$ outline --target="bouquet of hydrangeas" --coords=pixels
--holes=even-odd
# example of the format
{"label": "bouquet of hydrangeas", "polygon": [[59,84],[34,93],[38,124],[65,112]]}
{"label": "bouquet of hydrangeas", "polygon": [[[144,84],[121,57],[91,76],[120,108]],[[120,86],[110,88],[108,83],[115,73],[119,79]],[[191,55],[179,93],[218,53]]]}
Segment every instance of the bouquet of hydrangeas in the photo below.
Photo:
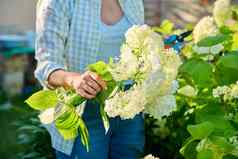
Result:
{"label": "bouquet of hydrangeas", "polygon": [[126,40],[121,49],[121,54],[119,62],[111,64],[110,71],[114,79],[117,81],[133,80],[134,84],[128,91],[119,90],[105,101],[105,110],[109,117],[114,117],[119,116],[123,119],[130,119],[141,112],[145,112],[156,118],[161,118],[162,116],[169,115],[176,107],[175,96],[173,96],[178,86],[176,81],[177,71],[181,63],[179,56],[175,52],[174,50],[168,50],[164,49],[164,44],[161,36],[153,31],[150,27],[145,25],[141,26],[133,26],[126,34]]}
{"label": "bouquet of hydrangeas", "polygon": [[[107,64],[102,61],[89,65],[87,70],[97,73],[107,84],[107,88],[98,94],[94,100],[96,102],[100,104],[100,111],[106,132],[109,127],[109,122],[108,117],[114,117],[118,116],[122,119],[131,119],[141,112],[147,113],[156,118],[160,118],[169,114],[176,109],[176,102],[174,94],[176,92],[178,85],[176,81],[177,74],[181,61],[178,55],[171,49],[168,50],[164,49],[164,43],[162,37],[150,27],[146,25],[134,26],[127,31],[125,43],[122,45],[120,57],[116,60],[111,59],[109,63]],[[32,95],[26,102],[33,108],[42,112],[39,116],[42,123],[49,124],[54,122],[60,134],[66,139],[71,139],[76,138],[80,133],[82,142],[88,150],[89,148],[88,131],[84,122],[81,117],[83,110],[83,103],[87,100],[74,92],[74,90],[67,90],[63,88],[59,88],[55,90],[42,90]],[[129,80],[134,82],[129,89],[125,90],[124,85]]]}

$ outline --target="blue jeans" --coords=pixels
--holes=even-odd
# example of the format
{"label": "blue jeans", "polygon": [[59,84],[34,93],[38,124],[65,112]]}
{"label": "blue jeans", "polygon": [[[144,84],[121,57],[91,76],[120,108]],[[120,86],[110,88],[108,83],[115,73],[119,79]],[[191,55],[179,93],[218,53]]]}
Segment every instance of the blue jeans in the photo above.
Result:
{"label": "blue jeans", "polygon": [[88,102],[83,117],[85,121],[89,131],[90,139],[90,150],[88,153],[80,141],[80,137],[77,138],[75,142],[71,156],[68,156],[62,153],[63,152],[56,151],[56,155],[57,159],[136,159],[140,158],[143,152],[144,146],[144,120],[142,115],[137,115],[134,119],[130,120],[121,120],[120,118],[116,118],[110,119],[110,128],[108,133],[106,135],[100,115],[99,110],[99,106],[95,104]]}

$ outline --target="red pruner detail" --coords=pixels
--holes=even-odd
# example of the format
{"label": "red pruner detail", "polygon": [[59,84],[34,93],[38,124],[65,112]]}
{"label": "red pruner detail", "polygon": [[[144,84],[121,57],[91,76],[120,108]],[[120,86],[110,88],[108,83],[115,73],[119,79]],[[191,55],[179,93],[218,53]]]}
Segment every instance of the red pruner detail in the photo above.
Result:
{"label": "red pruner detail", "polygon": [[169,45],[165,45],[164,48],[166,49],[170,49],[172,47]]}

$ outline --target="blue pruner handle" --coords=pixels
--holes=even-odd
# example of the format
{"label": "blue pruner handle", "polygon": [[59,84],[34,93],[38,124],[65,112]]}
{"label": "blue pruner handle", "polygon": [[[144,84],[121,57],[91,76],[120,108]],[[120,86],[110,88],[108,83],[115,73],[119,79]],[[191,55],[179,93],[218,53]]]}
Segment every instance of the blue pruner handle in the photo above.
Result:
{"label": "blue pruner handle", "polygon": [[184,42],[179,40],[178,41],[179,37],[178,35],[172,35],[168,37],[164,40],[165,46],[165,48],[168,49],[172,48],[178,53],[180,53],[181,49],[184,47]]}
{"label": "blue pruner handle", "polygon": [[165,38],[164,42],[165,44],[165,48],[167,49],[172,48],[178,53],[180,53],[182,49],[184,46],[184,39],[190,35],[191,35],[193,31],[192,30],[188,30],[190,31],[187,31],[179,35],[173,34],[175,35],[168,36],[170,37]]}

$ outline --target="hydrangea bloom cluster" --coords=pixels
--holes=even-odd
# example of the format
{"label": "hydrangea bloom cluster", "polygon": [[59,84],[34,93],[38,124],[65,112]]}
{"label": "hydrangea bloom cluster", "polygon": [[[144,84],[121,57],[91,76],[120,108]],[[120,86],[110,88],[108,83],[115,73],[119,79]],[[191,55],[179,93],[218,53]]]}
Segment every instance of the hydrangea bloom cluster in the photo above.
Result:
{"label": "hydrangea bloom cluster", "polygon": [[176,91],[178,87],[176,80],[178,69],[181,64],[181,60],[174,50],[168,50],[164,49],[164,44],[161,36],[153,31],[152,28],[146,25],[134,26],[127,31],[125,43],[122,45],[121,50],[120,60],[116,63],[111,64],[110,72],[111,72],[113,77],[116,81],[131,80],[135,81],[134,87],[125,92],[121,91],[117,92],[114,96],[106,101],[105,110],[110,117],[114,117],[119,116],[123,119],[130,119],[140,112],[145,112],[157,118],[161,118],[162,116],[169,115],[176,107],[176,101],[173,95]]}
{"label": "hydrangea bloom cluster", "polygon": [[115,117],[119,116],[123,119],[131,119],[144,110],[144,106],[146,102],[145,96],[144,95],[142,91],[139,87],[136,86],[125,92],[121,91],[117,93],[116,93],[114,97],[107,100],[105,104],[105,110],[110,117]]}
{"label": "hydrangea bloom cluster", "polygon": [[215,3],[215,5],[213,11],[213,16],[217,25],[220,27],[220,26],[224,25],[225,22],[230,18],[231,18],[232,14],[231,9],[231,1],[229,0],[217,0]]}
{"label": "hydrangea bloom cluster", "polygon": [[213,18],[209,16],[208,16],[206,17],[205,17],[199,21],[197,25],[195,27],[193,32],[194,42],[196,43],[203,39],[204,38],[208,36],[210,36],[215,35],[218,31],[218,30],[217,26],[216,26]]}
{"label": "hydrangea bloom cluster", "polygon": [[226,101],[227,100],[234,99],[238,99],[238,82],[237,80],[236,84],[233,84],[229,86],[220,86],[213,90],[213,95],[215,98],[224,97],[222,98]]}
{"label": "hydrangea bloom cluster", "polygon": [[224,47],[222,43],[221,43],[214,45],[210,47],[200,47],[196,45],[193,47],[193,50],[197,53],[202,55],[203,54],[207,54],[214,55],[214,56],[219,54],[220,52],[224,50]]}

